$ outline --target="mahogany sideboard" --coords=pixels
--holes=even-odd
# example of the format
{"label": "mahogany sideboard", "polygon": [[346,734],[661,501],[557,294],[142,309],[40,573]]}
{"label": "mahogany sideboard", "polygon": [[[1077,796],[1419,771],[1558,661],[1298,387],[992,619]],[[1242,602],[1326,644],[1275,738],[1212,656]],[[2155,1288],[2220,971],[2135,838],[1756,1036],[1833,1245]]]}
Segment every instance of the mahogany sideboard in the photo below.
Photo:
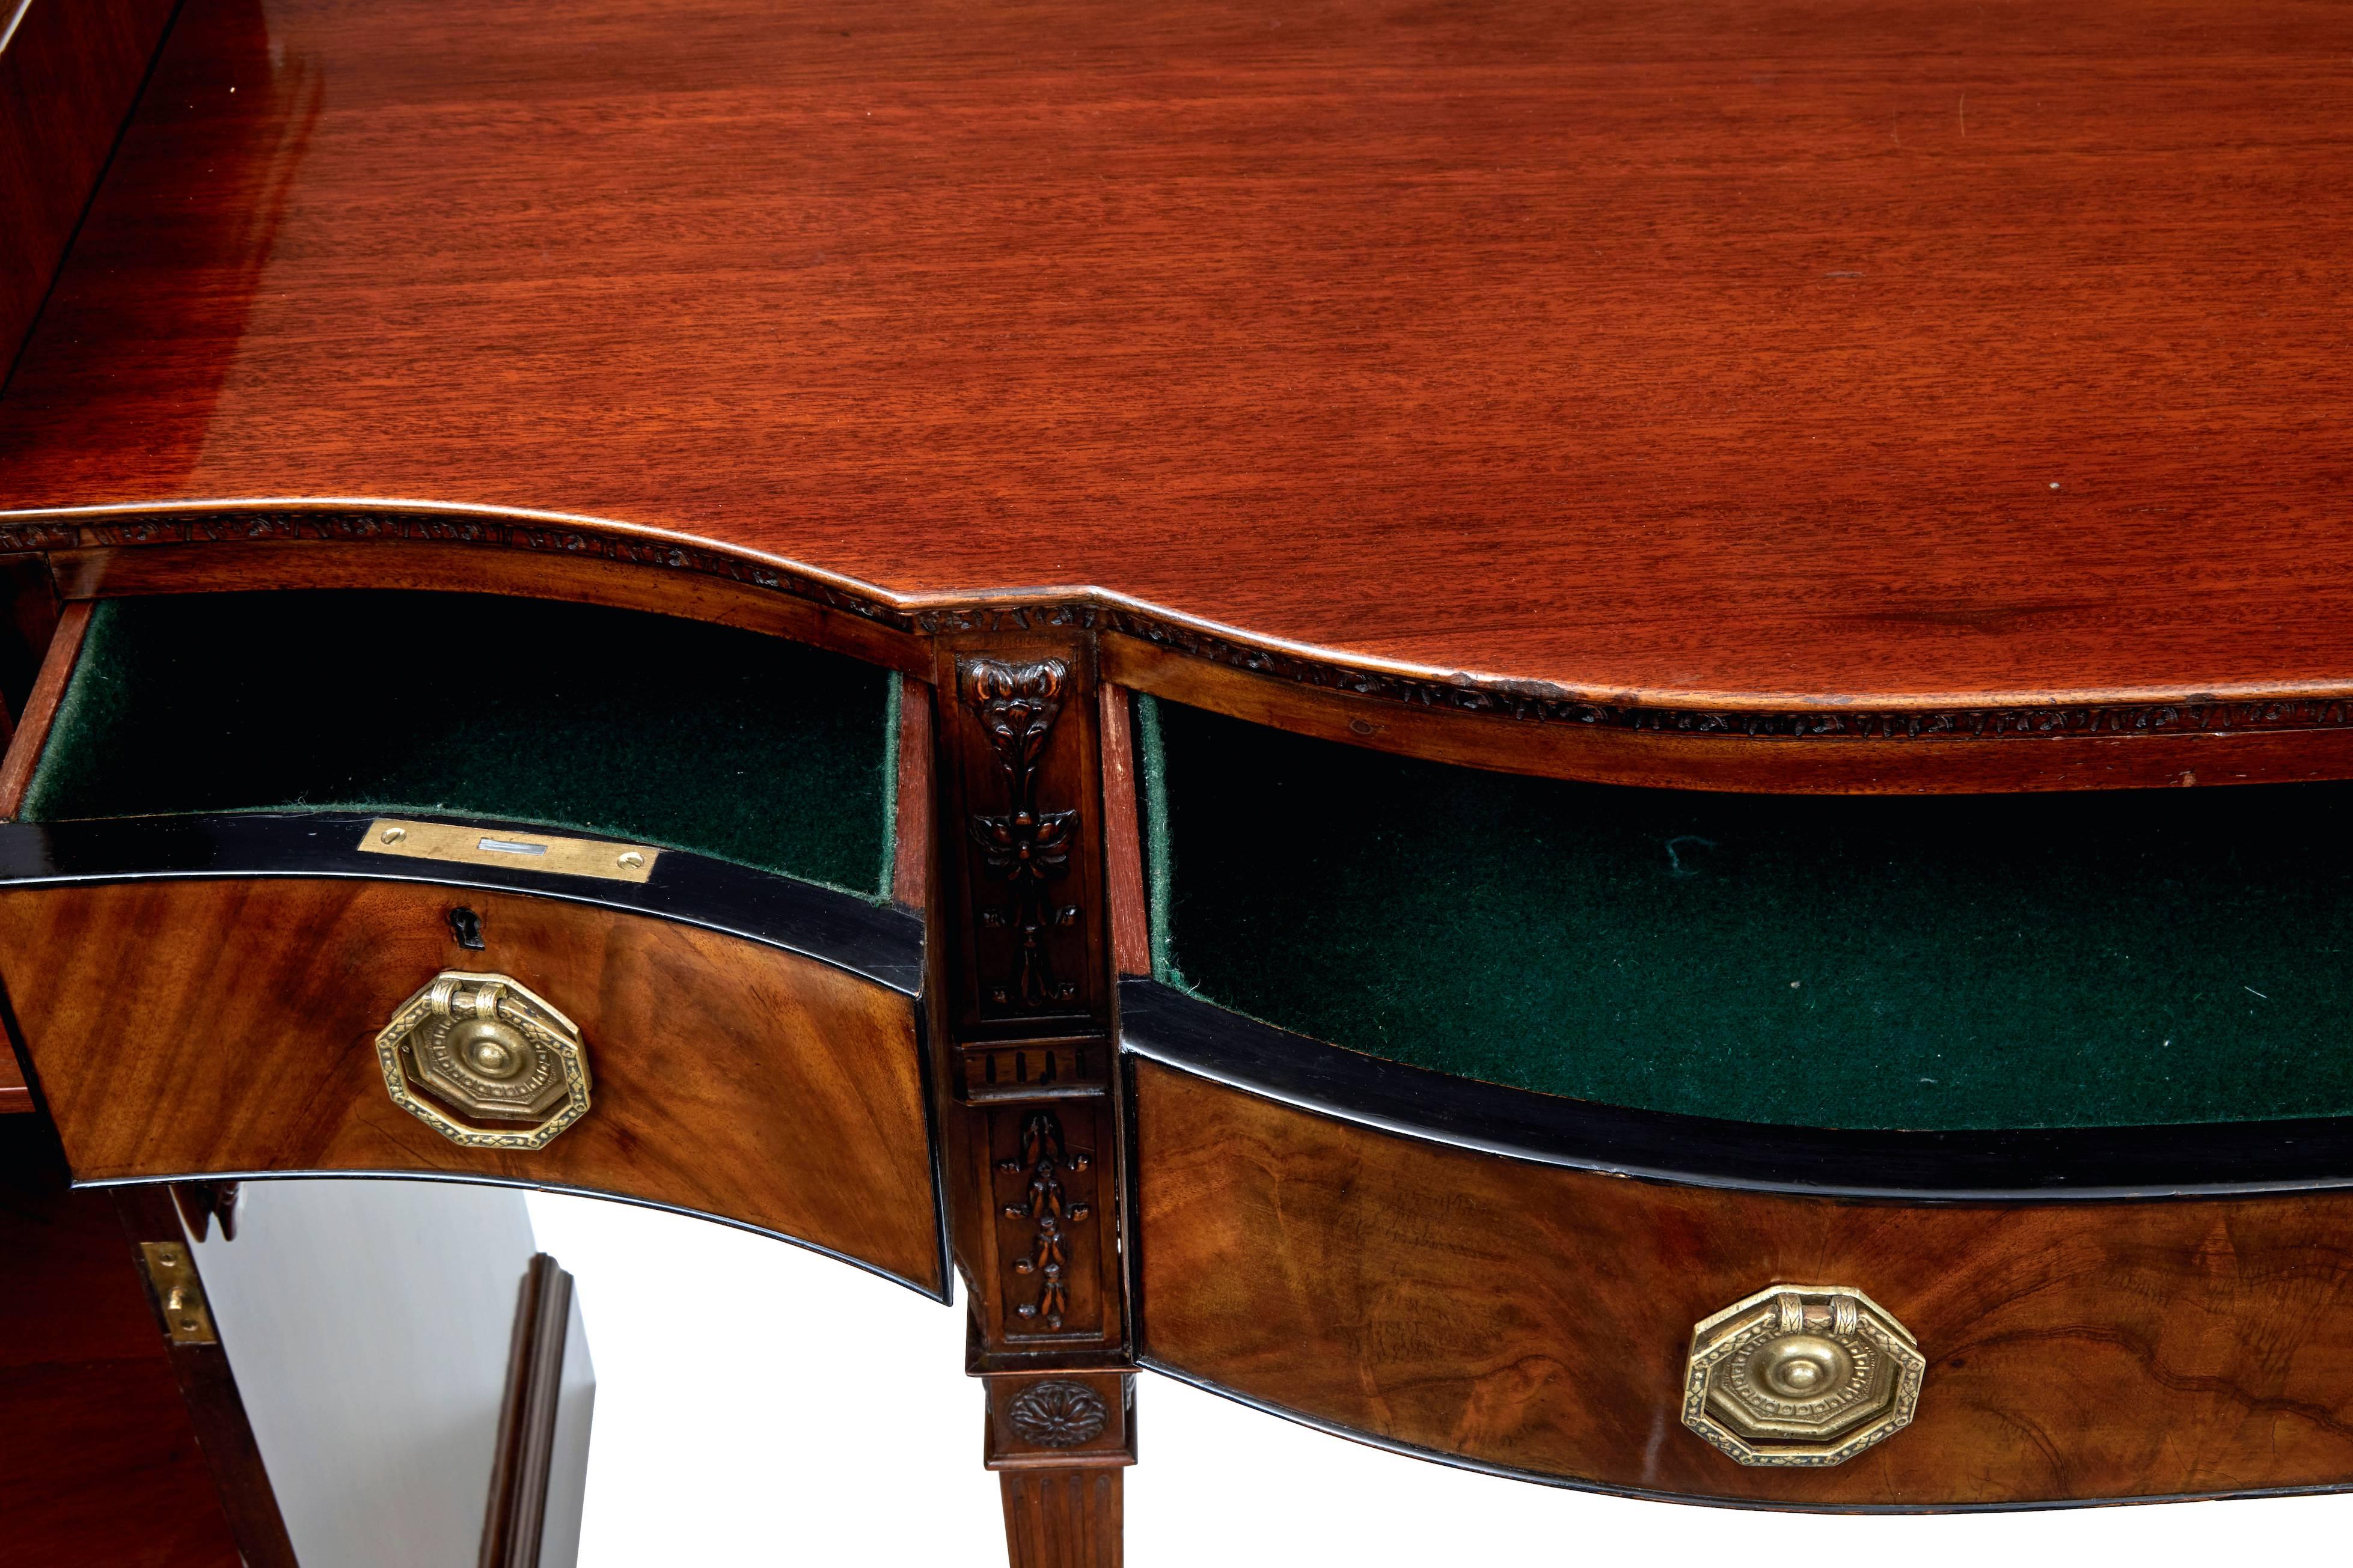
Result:
{"label": "mahogany sideboard", "polygon": [[[394,1175],[587,1193],[746,1226],[964,1304],[1016,1568],[1116,1563],[1141,1369],[1343,1435],[1504,1477],[1649,1497],[1810,1510],[2018,1508],[2336,1489],[2353,1484],[2353,859],[2340,827],[2352,788],[2353,14],[2307,0],[2146,6],[1716,0],[1646,12],[1579,0],[1120,4],[476,5],[26,0],[0,46],[1,398],[0,1109],[44,1159],[161,1224],[264,1177]],[[287,1562],[226,1439],[202,1446],[228,1521],[154,1562]],[[0,1381],[12,1432],[55,1417],[55,1388]]]}

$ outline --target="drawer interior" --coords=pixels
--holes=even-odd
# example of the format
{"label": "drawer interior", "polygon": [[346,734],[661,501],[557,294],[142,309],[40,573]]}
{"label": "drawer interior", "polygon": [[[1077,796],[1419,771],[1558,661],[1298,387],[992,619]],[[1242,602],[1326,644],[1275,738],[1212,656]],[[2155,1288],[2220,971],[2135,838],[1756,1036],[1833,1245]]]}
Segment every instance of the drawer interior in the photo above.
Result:
{"label": "drawer interior", "polygon": [[1158,979],[1268,1022],[1366,1053],[1491,1082],[1645,1109],[1798,1126],[1939,1129],[2146,1125],[2353,1114],[2353,785],[2327,784],[2002,796],[1776,796],[1641,789],[1520,778],[1376,753],[1140,699]]}
{"label": "drawer interior", "polygon": [[23,805],[24,820],[299,809],[449,815],[537,824],[690,850],[880,899],[889,889],[896,679],[878,667],[755,633],[628,610],[491,595],[413,592],[326,590],[121,598],[99,603]]}

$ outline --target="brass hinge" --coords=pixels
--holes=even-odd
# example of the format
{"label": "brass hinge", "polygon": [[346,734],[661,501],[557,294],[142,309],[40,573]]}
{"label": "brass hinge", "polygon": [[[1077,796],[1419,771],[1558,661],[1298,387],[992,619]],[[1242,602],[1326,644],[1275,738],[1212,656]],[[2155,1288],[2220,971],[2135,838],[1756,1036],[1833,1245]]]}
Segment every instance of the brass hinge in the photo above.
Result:
{"label": "brass hinge", "polygon": [[141,1244],[142,1260],[149,1284],[163,1312],[170,1341],[176,1344],[217,1344],[217,1336],[197,1273],[185,1244],[147,1242]]}

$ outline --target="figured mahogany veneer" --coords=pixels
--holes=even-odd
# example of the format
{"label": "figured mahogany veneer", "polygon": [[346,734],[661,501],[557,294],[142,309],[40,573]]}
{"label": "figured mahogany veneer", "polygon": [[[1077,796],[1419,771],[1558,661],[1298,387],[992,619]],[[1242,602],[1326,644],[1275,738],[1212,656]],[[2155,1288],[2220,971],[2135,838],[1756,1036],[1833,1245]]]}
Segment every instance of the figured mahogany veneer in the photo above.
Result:
{"label": "figured mahogany veneer", "polygon": [[[812,959],[689,926],[555,900],[420,884],[291,879],[72,884],[0,893],[0,969],[76,1177],[83,1182],[185,1174],[364,1171],[502,1179],[624,1196],[772,1230],[861,1262],[935,1294],[945,1288],[913,999]],[[416,989],[443,968],[506,973],[545,996],[581,1027],[595,1079],[589,1115],[541,1151],[515,1152],[459,1148],[389,1101],[373,1047],[375,1034]],[[447,913],[461,904],[480,913],[483,950],[458,947]]]}
{"label": "figured mahogany veneer", "polygon": [[[2336,567],[2353,424],[2343,311],[2353,199],[2353,19],[2321,0],[2068,8],[1919,0],[1874,8],[1710,0],[1667,14],[1501,0],[1388,11],[1111,4],[819,5],[783,20],[733,0],[578,9],[287,0],[192,0],[0,410],[1,505],[118,510],[16,517],[0,548],[124,552],[156,542],[411,537],[383,505],[310,524],[227,504],[185,516],[120,512],[143,503],[404,497],[507,510],[413,537],[814,586],[898,630],[992,629],[1058,615],[1220,663],[1406,706],[1503,708],[1542,728],[1705,734],[1683,770],[1778,784],[1778,771],[1847,767],[1835,788],[1938,787],[1982,764],[1990,788],[2055,765],[2010,752],[2063,732],[2136,746],[2150,732],[2264,731],[2261,742],[2132,756],[2094,782],[2353,772],[2353,588]],[[1937,735],[1934,762],[1793,762],[1814,744],[1902,743]],[[1529,765],[1583,772],[1588,763],[1535,740]]]}
{"label": "figured mahogany veneer", "polygon": [[[1310,1420],[1484,1466],[1609,1489],[1829,1508],[2010,1505],[2341,1486],[2353,1466],[2353,1193],[2254,1198],[1937,1206],[1853,1202],[1675,1185],[1507,1159],[1351,1126],[1140,1059],[1134,1068],[1142,1353],[1146,1363]],[[1914,1425],[1834,1469],[1744,1468],[1681,1427],[1683,1364],[1694,1322],[1773,1282],[1833,1283],[1863,1289],[1912,1330],[1929,1363]]]}

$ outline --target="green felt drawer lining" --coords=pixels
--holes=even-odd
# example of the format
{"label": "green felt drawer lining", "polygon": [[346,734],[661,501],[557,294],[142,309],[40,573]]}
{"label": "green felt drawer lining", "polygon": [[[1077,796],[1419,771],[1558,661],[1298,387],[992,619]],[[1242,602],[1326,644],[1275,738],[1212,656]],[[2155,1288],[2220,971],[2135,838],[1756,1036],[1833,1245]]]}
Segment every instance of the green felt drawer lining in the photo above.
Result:
{"label": "green felt drawer lining", "polygon": [[100,603],[26,801],[26,820],[301,808],[452,815],[538,824],[691,850],[875,898],[888,894],[896,679],[880,668],[762,635],[638,612],[491,595],[375,591],[295,591],[125,598]]}
{"label": "green felt drawer lining", "polygon": [[1391,757],[1141,699],[1158,977],[1232,1009],[1351,1048],[1457,1075],[1628,1106],[1788,1125],[1938,1129],[2158,1124],[2353,1114],[2353,784],[2006,796],[1791,797],[1655,791],[1527,779]]}

